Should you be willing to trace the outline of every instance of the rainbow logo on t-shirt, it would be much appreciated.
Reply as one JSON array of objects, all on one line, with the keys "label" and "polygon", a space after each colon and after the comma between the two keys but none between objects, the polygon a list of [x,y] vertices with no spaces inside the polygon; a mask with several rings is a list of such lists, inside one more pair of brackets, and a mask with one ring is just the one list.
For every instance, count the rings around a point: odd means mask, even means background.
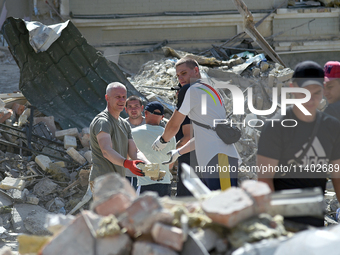
[{"label": "rainbow logo on t-shirt", "polygon": [[[203,85],[209,88],[217,97],[222,107],[222,104],[223,106],[222,101],[217,91],[211,86],[207,84],[201,83]],[[216,101],[212,93],[208,90],[203,88],[198,88],[206,92],[213,100],[215,104],[216,105],[217,105]]]}]

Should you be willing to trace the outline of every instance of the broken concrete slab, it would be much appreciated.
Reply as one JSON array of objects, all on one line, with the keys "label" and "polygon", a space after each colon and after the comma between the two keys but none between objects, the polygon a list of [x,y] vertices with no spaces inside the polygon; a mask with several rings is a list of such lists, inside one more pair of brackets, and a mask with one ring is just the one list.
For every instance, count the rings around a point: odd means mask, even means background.
[{"label": "broken concrete slab", "polygon": [[9,177],[6,177],[6,178],[2,180],[0,184],[0,188],[5,190],[14,189],[23,190],[25,186],[25,181],[21,179]]},{"label": "broken concrete slab", "polygon": [[248,218],[254,215],[253,207],[254,203],[252,199],[241,189],[231,187],[225,191],[203,201],[202,206],[203,211],[214,221],[228,227],[233,227],[243,220]]},{"label": "broken concrete slab", "polygon": [[136,242],[133,244],[132,253],[130,254],[135,255],[151,255],[149,254],[156,255],[178,255],[178,253],[174,251],[169,248],[159,245],[153,243],[143,242]]},{"label": "broken concrete slab", "polygon": [[[47,210],[37,205],[25,204],[16,204],[13,206],[12,213],[12,223],[14,232],[19,233],[28,233],[30,232],[26,229],[24,221],[30,214],[34,212],[35,215],[39,215],[41,222],[40,226],[43,226],[45,221],[45,217],[48,212]],[[33,229],[35,228],[31,228],[31,230]]]},{"label": "broken concrete slab", "polygon": [[52,193],[56,192],[59,186],[48,178],[43,178],[34,186],[33,190],[35,194],[39,197],[47,196],[48,195]]}]

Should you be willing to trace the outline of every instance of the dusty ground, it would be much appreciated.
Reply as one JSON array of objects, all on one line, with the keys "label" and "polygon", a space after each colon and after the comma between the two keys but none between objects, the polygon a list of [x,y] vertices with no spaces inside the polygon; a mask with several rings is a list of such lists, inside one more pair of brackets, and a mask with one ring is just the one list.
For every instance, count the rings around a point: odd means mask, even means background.
[{"label": "dusty ground", "polygon": [[10,93],[18,91],[19,89],[20,72],[18,67],[15,61],[9,51],[7,47],[0,47],[0,93]]}]

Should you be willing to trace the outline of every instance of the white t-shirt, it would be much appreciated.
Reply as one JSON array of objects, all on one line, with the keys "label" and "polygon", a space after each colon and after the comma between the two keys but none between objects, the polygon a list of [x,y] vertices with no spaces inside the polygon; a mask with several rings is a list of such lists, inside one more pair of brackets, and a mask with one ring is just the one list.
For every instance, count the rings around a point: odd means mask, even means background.
[{"label": "white t-shirt", "polygon": [[[182,103],[178,110],[181,114],[187,115],[190,119],[212,127],[214,126],[214,119],[226,119],[226,111],[224,107],[223,99],[217,91],[211,85],[203,85],[198,81],[191,85],[186,92]],[[216,154],[221,153],[239,159],[240,157],[234,145],[227,145],[219,138],[215,131],[201,127],[192,122],[195,136],[195,146],[196,154],[199,166],[206,166],[209,162]],[[206,109],[206,115],[202,114],[202,109],[204,113],[204,109]],[[206,100],[206,105],[203,100],[202,95]]]},{"label": "white t-shirt", "polygon": [[164,128],[160,126],[146,124],[132,129],[132,135],[137,147],[146,157],[151,163],[158,163],[160,166],[160,170],[166,170],[166,175],[162,181],[154,181],[147,177],[143,177],[137,176],[138,180],[137,186],[142,185],[159,184],[163,183],[166,184],[170,184],[171,182],[170,178],[169,165],[163,165],[162,162],[169,160],[169,156],[165,154],[171,150],[174,150],[176,146],[176,142],[174,137],[168,142],[165,148],[161,151],[154,151],[152,148],[152,144],[157,138],[159,136],[163,134]]}]

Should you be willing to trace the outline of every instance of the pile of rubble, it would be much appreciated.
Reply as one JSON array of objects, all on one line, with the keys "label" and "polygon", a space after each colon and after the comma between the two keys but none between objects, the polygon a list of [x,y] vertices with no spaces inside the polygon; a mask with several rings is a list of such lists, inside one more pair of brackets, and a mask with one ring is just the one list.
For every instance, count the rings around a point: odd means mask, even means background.
[{"label": "pile of rubble", "polygon": [[[1,211],[0,215],[1,227],[0,233],[2,240],[6,242],[6,246],[12,246],[16,251],[16,236],[20,233],[29,233],[37,235],[41,235],[49,233],[44,227],[45,217],[48,213],[59,213],[66,214],[80,202],[85,193],[88,186],[88,181],[91,159],[91,154],[89,142],[89,129],[85,128],[79,133],[77,128],[72,128],[65,130],[57,130],[52,116],[46,117],[35,117],[29,113],[32,108],[16,103],[6,105],[12,109],[4,107],[0,111],[0,144],[1,148],[0,153],[0,197]],[[25,125],[31,116],[33,120]]]},{"label": "pile of rubble", "polygon": [[[250,180],[244,181],[241,188],[232,188],[222,192],[217,191],[201,197],[197,200],[193,198],[189,200],[173,200],[168,197],[160,198],[153,192],[147,192],[138,197],[126,179],[116,174],[107,174],[96,179],[94,187],[93,200],[90,211],[82,211],[77,216],[55,214],[47,216],[44,232],[34,235],[22,235],[18,237],[20,254],[87,254],[92,255],[127,254],[167,254],[171,255],[180,254],[186,255],[193,254],[226,254],[241,255],[254,254],[247,252],[255,249],[261,254],[274,254],[276,249],[281,254],[292,248],[290,244],[302,235],[288,232],[283,224],[283,216],[269,214],[273,206],[271,192],[267,184]],[[320,231],[333,238],[326,238],[320,247],[330,246],[334,247],[339,241],[339,226],[327,231]],[[301,243],[300,249],[310,249],[310,243]],[[32,215],[40,213],[33,210],[28,217],[33,222]],[[304,231],[304,235],[315,234],[310,231]],[[1,254],[13,254],[8,249]],[[291,254],[300,254],[293,251]]]},{"label": "pile of rubble", "polygon": [[[153,192],[147,192],[138,197],[126,179],[116,174],[110,174],[97,178],[95,182],[91,211],[83,211],[76,216],[51,215],[47,217],[47,222],[45,232],[41,232],[39,236],[22,235],[18,237],[20,254],[32,253],[47,254],[100,254],[180,254],[193,254],[193,250],[201,254],[224,254],[241,246],[246,242],[254,242],[265,239],[291,235],[285,229],[282,224],[283,220],[281,216],[272,217],[265,214],[258,215],[266,211],[270,201],[270,189],[266,184],[253,181],[244,181],[242,188],[233,188],[226,191],[213,193],[199,201],[184,202],[172,200],[168,197],[160,198]],[[53,236],[47,235],[52,232]]]}]

